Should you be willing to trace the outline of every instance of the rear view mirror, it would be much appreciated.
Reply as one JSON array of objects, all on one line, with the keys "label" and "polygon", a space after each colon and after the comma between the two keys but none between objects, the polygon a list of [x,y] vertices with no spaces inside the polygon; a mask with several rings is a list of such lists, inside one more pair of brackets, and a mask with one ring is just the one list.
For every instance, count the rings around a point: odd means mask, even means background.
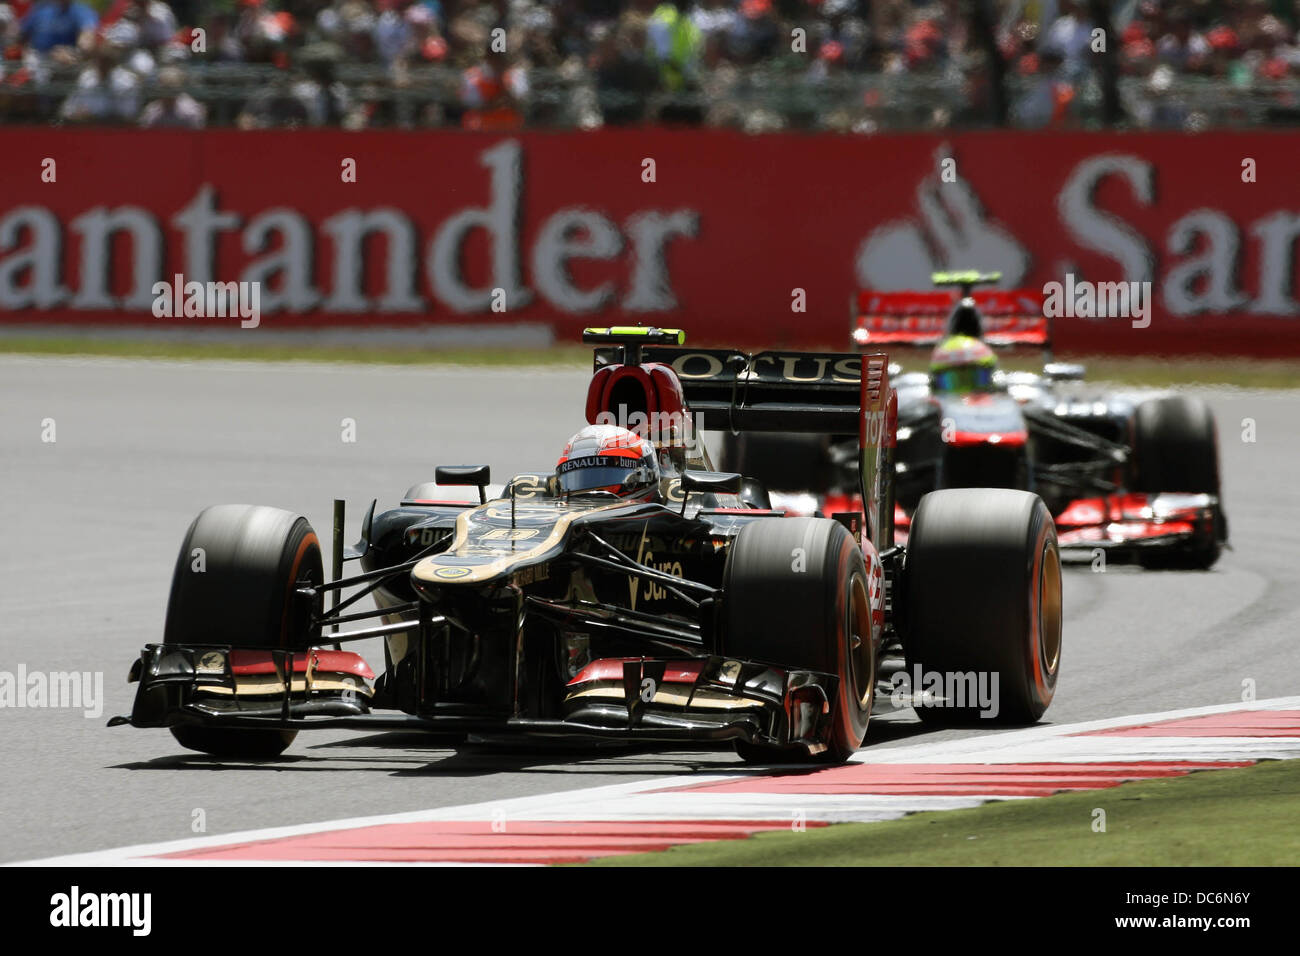
[{"label": "rear view mirror", "polygon": [[695,492],[725,494],[739,494],[742,486],[743,476],[738,473],[708,472],[694,471],[687,470],[683,475],[681,481],[681,488],[686,495]]},{"label": "rear view mirror", "polygon": [[479,489],[480,504],[486,500],[485,489],[490,480],[490,465],[473,465],[471,466],[438,466],[435,470],[435,480],[437,484],[448,486],[475,486]]}]

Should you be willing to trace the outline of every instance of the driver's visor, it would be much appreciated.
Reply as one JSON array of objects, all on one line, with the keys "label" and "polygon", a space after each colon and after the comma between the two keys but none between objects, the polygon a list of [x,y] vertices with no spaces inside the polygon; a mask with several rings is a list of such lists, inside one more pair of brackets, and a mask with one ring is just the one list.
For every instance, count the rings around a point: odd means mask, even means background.
[{"label": "driver's visor", "polygon": [[635,485],[644,481],[642,468],[638,459],[613,456],[590,456],[564,461],[557,468],[557,478],[560,491],[570,493],[591,490],[618,490],[629,484]]},{"label": "driver's visor", "polygon": [[955,392],[979,390],[988,390],[992,386],[994,378],[994,367],[990,365],[978,365],[944,369],[932,372],[932,387],[939,392]]}]

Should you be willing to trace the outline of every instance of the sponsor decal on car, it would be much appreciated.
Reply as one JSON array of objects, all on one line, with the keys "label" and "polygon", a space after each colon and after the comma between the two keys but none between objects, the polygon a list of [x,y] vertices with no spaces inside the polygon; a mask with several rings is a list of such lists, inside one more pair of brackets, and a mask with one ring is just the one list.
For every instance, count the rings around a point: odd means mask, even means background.
[{"label": "sponsor decal on car", "polygon": [[457,579],[462,578],[472,573],[469,567],[439,567],[433,571],[433,575],[438,578],[445,579]]}]

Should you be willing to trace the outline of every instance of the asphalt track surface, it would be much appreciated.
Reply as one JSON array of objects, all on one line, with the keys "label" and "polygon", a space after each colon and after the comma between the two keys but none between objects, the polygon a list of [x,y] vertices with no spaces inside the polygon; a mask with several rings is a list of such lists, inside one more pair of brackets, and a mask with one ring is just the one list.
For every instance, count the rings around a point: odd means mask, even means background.
[{"label": "asphalt track surface", "polygon": [[[104,675],[103,713],[91,719],[80,709],[0,708],[0,862],[196,836],[479,802],[740,765],[731,752],[588,751],[478,744],[451,750],[420,736],[345,732],[302,733],[281,763],[226,764],[180,749],[167,732],[104,727],[109,715],[129,712],[133,692],[125,673],[141,645],[160,638],[173,561],[188,523],[204,505],[226,502],[264,503],[302,511],[327,539],[333,497],[348,499],[350,540],[371,497],[389,506],[415,481],[431,479],[435,464],[488,462],[496,479],[550,465],[568,436],[580,426],[586,378],[582,371],[146,362],[0,356],[0,672],[98,671]],[[1064,581],[1066,623],[1061,684],[1047,718],[1062,723],[1240,700],[1247,680],[1259,698],[1300,694],[1300,392],[1204,391],[1218,415],[1232,549],[1212,572],[1145,572],[1133,567],[1069,568]],[[873,722],[869,746],[885,747],[937,738],[906,713]],[[1254,419],[1256,442],[1242,442],[1242,420]],[[342,441],[343,418],[356,422],[356,442]],[[54,419],[56,442],[41,441],[45,419]]]}]

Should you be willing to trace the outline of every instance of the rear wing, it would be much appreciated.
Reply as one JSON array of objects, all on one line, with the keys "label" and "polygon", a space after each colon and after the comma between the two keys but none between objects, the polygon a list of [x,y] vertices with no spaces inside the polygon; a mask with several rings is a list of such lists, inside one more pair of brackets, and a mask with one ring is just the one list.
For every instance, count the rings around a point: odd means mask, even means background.
[{"label": "rear wing", "polygon": [[[784,431],[858,435],[864,362],[868,371],[867,377],[879,391],[880,371],[887,363],[884,355],[774,351],[750,353],[729,349],[695,349],[646,345],[640,349],[640,361],[668,365],[675,372],[692,412],[711,428],[738,431]],[[596,348],[594,369],[621,363],[619,348]]]},{"label": "rear wing", "polygon": [[[949,321],[956,301],[948,292],[878,292],[865,290],[858,292],[852,304],[853,317],[852,339],[856,347],[871,350],[891,345],[933,346],[949,334]],[[1052,344],[1051,322],[1043,315],[1045,296],[1039,289],[1015,290],[972,290],[970,295],[982,316],[983,340],[993,347],[1036,347],[1050,352]]]},{"label": "rear wing", "polygon": [[[878,550],[883,551],[893,543],[893,458],[897,418],[897,398],[889,383],[888,358],[883,354],[770,351],[751,353],[730,349],[694,349],[646,344],[639,347],[640,362],[663,364],[673,369],[698,428],[815,433],[856,438],[859,445],[859,482],[870,537]],[[621,346],[595,349],[594,370],[622,364],[625,354]]]}]

